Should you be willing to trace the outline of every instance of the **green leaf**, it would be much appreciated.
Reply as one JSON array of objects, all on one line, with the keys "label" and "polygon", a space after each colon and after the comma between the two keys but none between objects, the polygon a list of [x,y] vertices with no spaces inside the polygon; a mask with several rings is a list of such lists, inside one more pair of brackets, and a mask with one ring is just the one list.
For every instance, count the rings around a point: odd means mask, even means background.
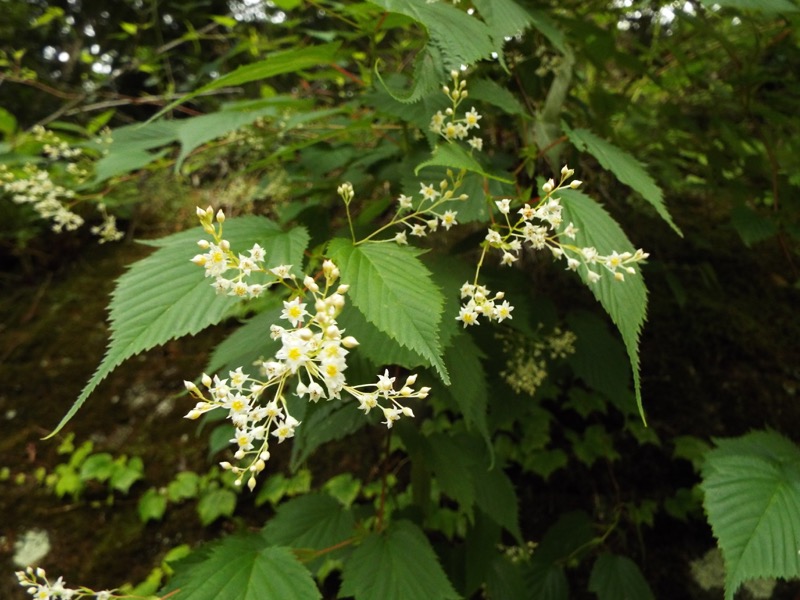
[{"label": "green leaf", "polygon": [[705,494],[704,506],[714,534],[718,539],[726,567],[725,598],[731,600],[741,583],[749,579],[767,577],[797,578],[800,574],[800,449],[785,437],[773,431],[757,431],[738,438],[714,440],[718,447],[708,453],[703,467],[701,488]]},{"label": "green leaf", "polygon": [[98,453],[88,457],[81,466],[80,473],[81,480],[94,480],[102,482],[108,480],[113,473],[114,463],[112,455],[108,453]]},{"label": "green leaf", "polygon": [[513,183],[513,180],[497,175],[490,174],[484,170],[474,157],[470,155],[467,151],[456,143],[452,142],[439,145],[433,150],[432,157],[428,160],[418,165],[415,170],[415,175],[424,168],[434,166],[450,168],[458,171],[463,170],[476,173],[484,177],[497,180],[506,183]]},{"label": "green leaf", "polygon": [[484,58],[488,58],[494,49],[489,29],[484,23],[449,4],[444,2],[427,3],[414,0],[369,0],[373,4],[377,5],[388,11],[402,14],[411,18],[427,30],[431,43],[441,52],[447,69],[457,69],[462,65],[471,65]]},{"label": "green leaf", "polygon": [[276,109],[273,105],[258,110],[244,111],[229,110],[217,112],[179,121],[178,138],[181,144],[181,150],[175,164],[175,171],[178,172],[186,157],[195,149],[205,143],[228,134],[254,122],[265,115],[276,113]]},{"label": "green leaf", "polygon": [[[316,551],[324,551],[353,537],[355,533],[355,520],[351,511],[343,507],[336,499],[324,494],[309,494],[294,499],[280,505],[275,516],[268,521],[261,534],[273,545],[287,546],[297,549]],[[320,553],[319,558],[339,556],[328,552]],[[309,567],[312,571],[316,570],[312,562]],[[314,557],[313,552],[308,558]],[[318,559],[317,566],[322,562]]]},{"label": "green leaf", "polygon": [[[647,290],[640,272],[633,276],[629,275],[623,282],[616,281],[610,274],[603,275],[597,283],[589,283],[586,270],[582,268],[577,272],[609,315],[619,330],[623,339],[632,369],[637,406],[643,420],[645,419],[641,395],[639,347],[639,338],[646,315],[647,307]],[[581,247],[594,247],[603,255],[615,250],[620,253],[626,251],[633,252],[634,248],[620,227],[603,208],[583,193],[575,190],[561,190],[564,223],[572,222],[579,230],[575,242]]]},{"label": "green leaf", "polygon": [[[72,417],[100,382],[127,358],[173,339],[189,334],[194,335],[205,328],[222,320],[238,300],[231,297],[215,295],[202,269],[191,263],[191,258],[196,249],[196,241],[206,236],[199,227],[148,243],[159,248],[154,254],[134,264],[126,274],[119,278],[109,307],[112,335],[106,354],[98,368],[73,405],[49,437],[56,434]],[[244,250],[257,242],[265,249],[268,262],[275,264],[300,264],[309,237],[305,229],[299,227],[284,233],[272,221],[259,217],[242,217],[225,221],[225,236],[233,241],[234,247]]]},{"label": "green leaf", "polygon": [[279,320],[282,308],[277,308],[262,312],[252,317],[215,347],[215,348],[204,371],[210,374],[223,370],[232,370],[242,366],[246,370],[260,357],[271,357],[280,347],[280,341],[272,339],[269,334],[270,326]]},{"label": "green leaf", "polygon": [[508,88],[502,86],[493,80],[482,78],[481,79],[471,80],[469,86],[469,96],[470,100],[492,104],[510,115],[526,117],[529,113],[524,106]]},{"label": "green leaf", "polygon": [[503,470],[496,466],[488,471],[479,464],[475,470],[474,475],[476,499],[476,503],[486,514],[512,534],[519,544],[523,543],[519,523],[519,510],[517,496],[512,482]]},{"label": "green leaf", "polygon": [[178,473],[174,479],[167,485],[167,494],[170,501],[174,502],[178,502],[196,497],[198,493],[200,477],[197,473],[190,471],[183,471]]},{"label": "green leaf", "polygon": [[10,139],[16,131],[17,125],[17,121],[13,114],[0,106],[0,133],[2,133],[6,139]]},{"label": "green leaf", "polygon": [[204,527],[212,523],[220,517],[230,517],[233,513],[235,509],[237,501],[237,497],[235,493],[229,489],[217,488],[212,489],[201,496],[197,505],[197,512],[201,522]]},{"label": "green leaf", "polygon": [[709,6],[717,5],[726,8],[730,8],[740,10],[749,10],[768,13],[778,13],[782,12],[787,13],[797,12],[800,8],[795,4],[789,0],[722,0],[718,1],[714,0],[701,0],[704,5]]},{"label": "green leaf", "polygon": [[396,101],[405,104],[414,103],[428,95],[439,90],[445,73],[444,62],[440,51],[429,44],[423,50],[418,53],[414,63],[414,70],[411,90],[404,92],[393,88],[385,81],[379,70],[380,62],[376,60],[375,69],[375,76],[385,91]]},{"label": "green leaf", "polygon": [[473,0],[474,5],[480,15],[487,24],[494,47],[494,51],[505,69],[505,62],[503,48],[507,39],[522,33],[532,24],[532,18],[530,14],[513,0]]},{"label": "green leaf", "polygon": [[114,177],[136,171],[165,156],[167,152],[166,148],[160,152],[149,152],[145,150],[134,149],[132,150],[125,150],[121,148],[115,148],[95,164],[95,173],[90,185],[95,185]]},{"label": "green leaf", "polygon": [[199,95],[225,87],[237,86],[256,81],[264,80],[271,77],[331,63],[340,45],[338,42],[322,45],[276,52],[257,62],[241,66],[232,72],[222,76],[169,104],[158,113],[153,119],[157,118],[178,106]]},{"label": "green leaf", "polygon": [[109,483],[112,489],[127,494],[131,486],[136,482],[144,478],[144,469],[142,460],[138,457],[134,457],[129,460],[125,457],[121,457],[115,461],[114,468]]},{"label": "green leaf", "polygon": [[295,469],[303,463],[317,448],[328,442],[341,439],[359,430],[369,422],[364,414],[358,410],[353,402],[327,402],[310,408],[310,414],[303,419],[303,427],[298,429],[292,448],[290,468]]},{"label": "green leaf", "polygon": [[569,596],[569,586],[568,581],[564,572],[564,568],[558,565],[538,562],[534,559],[529,567],[524,573],[524,577],[530,597],[539,600],[568,600]]},{"label": "green leaf", "polygon": [[151,488],[140,497],[137,507],[139,518],[142,523],[146,523],[150,520],[155,520],[157,521],[162,519],[167,507],[167,499],[164,495],[160,493],[155,488]]},{"label": "green leaf", "polygon": [[778,232],[778,228],[775,222],[771,219],[750,208],[743,204],[734,207],[731,212],[731,223],[745,245],[749,248],[754,244],[774,236]]},{"label": "green leaf", "polygon": [[638,160],[626,152],[607,141],[594,135],[591,131],[584,129],[571,129],[563,125],[568,137],[578,150],[586,151],[596,158],[603,167],[609,170],[622,182],[630,186],[654,207],[657,212],[670,226],[678,235],[683,236],[681,231],[674,222],[665,205],[661,189]]},{"label": "green leaf", "polygon": [[452,384],[448,387],[447,392],[461,411],[468,428],[477,430],[487,441],[489,434],[487,421],[488,389],[485,373],[480,360],[481,352],[469,334],[460,333],[455,336],[445,352],[444,358],[449,372],[452,376]]},{"label": "green leaf", "polygon": [[590,577],[588,589],[596,594],[599,600],[649,600],[655,597],[637,565],[629,558],[606,553],[599,556],[594,565]]},{"label": "green leaf", "polygon": [[328,253],[340,269],[343,283],[350,285],[349,295],[354,305],[363,313],[367,320],[400,344],[423,356],[435,369],[444,383],[449,384],[449,377],[441,355],[441,350],[437,334],[442,315],[444,300],[441,292],[432,281],[431,274],[418,257],[420,251],[412,248],[396,246],[392,243],[377,244],[367,243],[355,246],[348,240],[337,238],[328,243]]},{"label": "green leaf", "polygon": [[370,534],[346,561],[343,569],[340,596],[353,596],[357,600],[407,600],[411,599],[440,600],[455,600],[459,598],[441,567],[438,559],[430,544],[420,529],[409,521],[399,521],[391,524],[385,532]]},{"label": "green leaf", "polygon": [[317,600],[322,597],[315,584],[310,572],[298,560],[289,548],[269,546],[262,536],[255,534],[231,536],[205,550],[197,558],[193,555],[175,564],[175,574],[166,587],[159,592],[160,597],[179,590],[176,599],[189,600]]}]

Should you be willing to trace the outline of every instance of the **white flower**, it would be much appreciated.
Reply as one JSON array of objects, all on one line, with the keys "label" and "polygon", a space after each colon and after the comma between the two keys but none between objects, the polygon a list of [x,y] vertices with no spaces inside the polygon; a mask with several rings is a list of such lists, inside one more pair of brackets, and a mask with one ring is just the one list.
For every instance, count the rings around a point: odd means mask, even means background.
[{"label": "white flower", "polygon": [[378,390],[382,393],[384,397],[387,397],[388,393],[393,390],[393,384],[395,380],[395,377],[389,377],[388,369],[386,369],[383,375],[379,375],[379,380],[376,386]]},{"label": "white flower", "polygon": [[498,209],[501,213],[505,215],[509,214],[510,210],[510,199],[502,199],[495,202]]},{"label": "white flower", "polygon": [[287,301],[283,301],[284,309],[281,314],[281,318],[288,320],[292,325],[293,327],[297,327],[304,317],[308,316],[309,314],[306,310],[306,304],[300,302],[300,298],[297,297],[287,303]]},{"label": "white flower", "polygon": [[420,193],[423,197],[424,200],[428,200],[433,201],[440,196],[440,192],[435,189],[432,184],[421,184]]},{"label": "white flower", "polygon": [[402,193],[398,198],[398,202],[401,209],[412,209],[412,198]]},{"label": "white flower", "polygon": [[465,115],[466,127],[469,129],[476,128],[480,128],[478,122],[482,117],[476,110],[473,106]]},{"label": "white flower", "polygon": [[447,210],[441,217],[444,228],[449,231],[451,227],[458,224],[456,220],[457,212],[455,211]]}]

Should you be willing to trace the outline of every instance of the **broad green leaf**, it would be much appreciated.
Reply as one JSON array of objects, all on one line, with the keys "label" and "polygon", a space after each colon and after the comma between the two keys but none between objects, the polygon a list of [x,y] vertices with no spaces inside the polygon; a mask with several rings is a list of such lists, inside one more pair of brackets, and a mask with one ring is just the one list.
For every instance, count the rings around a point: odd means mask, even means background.
[{"label": "broad green leaf", "polygon": [[181,149],[175,164],[175,171],[178,172],[186,157],[195,149],[205,143],[228,134],[254,122],[265,115],[271,115],[276,113],[276,107],[269,106],[258,110],[246,111],[238,111],[230,110],[217,112],[179,121],[177,133],[181,145]]},{"label": "broad green leaf", "polygon": [[222,370],[233,370],[241,366],[246,371],[261,357],[271,357],[280,347],[280,341],[272,338],[269,334],[271,325],[278,322],[283,307],[267,310],[252,317],[216,346],[205,369],[206,373],[212,374]]},{"label": "broad green leaf", "polygon": [[13,114],[4,108],[0,107],[0,133],[2,133],[6,139],[10,139],[16,131],[17,125],[17,121]]},{"label": "broad green leaf", "polygon": [[537,563],[548,564],[560,563],[564,559],[568,557],[580,558],[589,548],[588,544],[594,538],[592,520],[586,512],[578,510],[562,514],[554,524],[547,530],[534,554],[533,561]]},{"label": "broad green leaf", "polygon": [[714,534],[722,551],[726,567],[725,599],[732,600],[738,587],[748,579],[768,577],[795,578],[800,577],[800,457],[800,448],[778,433],[771,431],[757,431],[738,438],[714,440],[718,447],[708,452],[702,471],[703,480],[701,486],[705,495],[704,506]]},{"label": "broad green leaf", "polygon": [[494,47],[494,51],[504,68],[506,68],[503,48],[507,39],[522,33],[532,24],[532,19],[529,13],[513,0],[473,0],[473,3],[479,14],[487,24]]},{"label": "broad green leaf", "polygon": [[142,523],[146,523],[150,520],[161,520],[167,508],[167,497],[160,493],[155,488],[151,488],[141,496],[138,502],[137,507],[139,518]]},{"label": "broad green leaf", "polygon": [[531,596],[530,591],[523,578],[521,569],[519,564],[512,563],[510,559],[503,556],[496,556],[491,560],[486,580],[486,590],[490,599],[495,600],[517,600],[522,598],[531,597],[542,600],[540,595]]},{"label": "broad green leaf", "polygon": [[[444,61],[438,48],[428,44],[416,57],[414,65],[414,73],[411,79],[411,90],[404,92],[399,90],[390,85],[380,73],[380,62],[376,61],[375,68],[375,74],[383,89],[396,101],[405,104],[414,103],[434,92],[439,90],[445,75]],[[426,118],[430,119],[431,112],[426,110]]]},{"label": "broad green leaf", "polygon": [[241,85],[270,78],[282,74],[294,72],[331,63],[340,45],[338,42],[324,45],[274,52],[261,61],[241,66],[232,72],[222,76],[172,102],[159,112],[153,119],[157,118],[178,106],[199,95],[225,87]]},{"label": "broad green leaf", "polygon": [[386,333],[382,332],[373,324],[369,322],[359,310],[352,308],[346,308],[337,320],[340,327],[358,340],[359,345],[356,351],[373,365],[377,367],[383,365],[395,365],[411,369],[430,364],[422,355],[408,348],[402,346]]},{"label": "broad green leaf", "polygon": [[534,558],[532,562],[524,572],[524,578],[530,597],[539,600],[569,600],[569,586],[567,578],[564,572],[564,568],[560,565],[538,561]]},{"label": "broad green leaf", "polygon": [[[598,282],[590,283],[587,278],[586,269],[582,268],[577,271],[620,331],[632,368],[636,400],[640,415],[645,419],[641,396],[639,347],[639,337],[645,320],[647,308],[647,291],[640,271],[635,275],[628,275],[623,282],[616,281],[609,273],[604,274]],[[575,190],[561,190],[564,224],[571,222],[579,229],[576,239],[577,245],[581,247],[594,247],[602,254],[607,254],[614,250],[618,252],[634,251],[633,247],[620,227],[603,208],[583,193]]]},{"label": "broad green leaf", "polygon": [[490,79],[481,78],[469,81],[469,99],[474,101],[491,104],[499,108],[509,115],[521,116],[523,117],[528,116],[528,111],[511,91],[507,88]]},{"label": "broad green leaf", "polygon": [[470,336],[465,333],[458,333],[445,352],[444,359],[452,378],[452,384],[448,388],[448,393],[461,411],[468,428],[477,430],[487,441],[489,435],[487,421],[488,387],[483,367],[480,360],[481,351]]},{"label": "broad green leaf", "polygon": [[774,236],[778,232],[778,228],[776,224],[773,220],[750,208],[743,204],[734,207],[731,212],[731,223],[745,245],[749,248],[754,244]]},{"label": "broad green leaf", "polygon": [[196,472],[189,471],[183,471],[178,473],[174,479],[167,485],[167,494],[170,501],[177,502],[196,497],[198,493],[198,488],[200,479]]},{"label": "broad green leaf", "polygon": [[596,594],[599,600],[652,600],[654,596],[647,582],[644,578],[638,566],[630,558],[605,553],[598,557],[591,572],[588,589]]},{"label": "broad green leaf", "polygon": [[[631,379],[629,369],[625,363],[625,351],[618,337],[613,336],[606,323],[599,315],[583,311],[576,311],[567,316],[567,326],[576,335],[575,352],[567,359],[576,375],[594,389],[601,392],[621,409],[626,407],[623,398],[631,398],[629,387]],[[631,401],[631,410],[636,410]]]},{"label": "broad green leaf", "polygon": [[473,156],[455,142],[439,144],[433,151],[431,158],[418,165],[415,170],[415,174],[426,167],[436,166],[450,168],[457,171],[464,170],[476,173],[484,177],[497,180],[506,183],[513,183],[513,180],[497,175],[491,174],[485,171]]},{"label": "broad green leaf", "polygon": [[800,8],[795,4],[789,0],[701,0],[704,5],[711,7],[715,5],[726,8],[730,8],[740,10],[749,10],[768,13],[788,13],[797,12]]},{"label": "broad green leaf", "polygon": [[350,285],[348,295],[367,320],[400,344],[423,356],[435,369],[445,384],[450,384],[437,334],[442,315],[444,300],[441,292],[432,281],[430,272],[418,258],[420,251],[407,247],[400,247],[392,243],[375,244],[367,243],[355,246],[348,240],[337,237],[328,244],[328,252],[341,271],[343,283]]},{"label": "broad green leaf", "polygon": [[610,171],[622,182],[629,186],[637,192],[654,207],[656,211],[670,226],[679,236],[684,235],[674,222],[665,205],[661,189],[638,160],[623,150],[585,129],[570,129],[565,126],[566,134],[578,150],[586,151],[596,158],[601,165]]},{"label": "broad green leaf", "polygon": [[[221,321],[238,301],[234,298],[216,295],[202,269],[193,264],[190,259],[197,251],[196,241],[206,236],[199,227],[148,243],[159,248],[154,254],[134,264],[127,273],[118,279],[109,308],[112,334],[107,351],[100,365],[73,405],[50,436],[55,435],[71,418],[101,381],[127,358],[181,336],[195,334],[207,327]],[[297,228],[284,233],[272,221],[259,217],[243,217],[225,221],[225,237],[232,241],[233,247],[245,251],[257,242],[265,249],[267,261],[273,264],[300,264],[309,238],[305,229]]]},{"label": "broad green leaf", "polygon": [[428,540],[417,526],[408,521],[398,521],[391,524],[385,532],[370,534],[345,562],[342,573],[341,597],[353,596],[357,600],[404,600],[415,599],[436,600],[456,600],[460,597],[453,588]]},{"label": "broad green leaf", "polygon": [[216,488],[208,491],[201,496],[197,505],[197,512],[201,523],[204,527],[212,523],[221,517],[229,517],[233,515],[237,502],[237,496],[233,491],[223,488]]},{"label": "broad green leaf", "polygon": [[[341,505],[336,499],[324,494],[309,494],[291,500],[280,505],[275,516],[270,519],[261,534],[273,545],[281,545],[304,551],[303,558],[314,559],[314,551],[321,551],[318,558],[338,556],[326,550],[341,543],[354,536],[356,524],[352,512]],[[311,571],[316,569],[311,565]]]},{"label": "broad green leaf", "polygon": [[[149,151],[175,142],[178,138],[177,127],[177,122],[171,121],[155,121],[147,123],[130,125],[112,130],[110,136],[112,141],[107,149],[107,153],[96,163],[94,177],[89,185],[95,185],[113,177],[140,169],[166,155],[167,149],[157,152]],[[102,148],[93,142],[86,145]]]},{"label": "broad green leaf", "polygon": [[336,401],[317,405],[309,408],[310,414],[303,419],[302,427],[297,430],[292,447],[291,462],[291,468],[295,469],[303,463],[317,448],[328,442],[341,439],[357,431],[369,423],[367,417],[359,410],[354,402],[346,402]]},{"label": "broad green leaf", "polygon": [[512,534],[519,544],[523,543],[519,523],[519,510],[517,496],[513,484],[504,471],[495,465],[491,470],[486,470],[480,462],[476,467],[474,474],[476,503],[486,514]]},{"label": "broad green leaf", "polygon": [[208,548],[197,551],[182,561],[175,563],[175,574],[166,587],[160,591],[160,595],[172,597],[168,592],[178,592],[175,598],[181,600],[317,600],[322,597],[315,584],[310,572],[298,560],[289,548],[269,546],[262,536],[255,534],[242,534],[228,537]]},{"label": "broad green leaf", "polygon": [[388,11],[402,14],[411,18],[427,30],[432,44],[441,51],[447,69],[457,69],[462,65],[471,65],[482,59],[489,57],[494,49],[489,29],[484,23],[448,3],[442,2],[431,3],[414,0],[370,0],[370,2],[379,6]]}]

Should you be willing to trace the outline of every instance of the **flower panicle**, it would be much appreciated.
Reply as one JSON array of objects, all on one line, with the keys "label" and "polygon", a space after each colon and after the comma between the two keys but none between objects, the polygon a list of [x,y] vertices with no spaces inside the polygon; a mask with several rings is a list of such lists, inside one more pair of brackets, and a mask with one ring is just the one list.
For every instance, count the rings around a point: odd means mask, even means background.
[{"label": "flower panicle", "polygon": [[43,568],[29,566],[25,570],[17,571],[16,575],[19,585],[26,588],[27,593],[36,600],[78,600],[92,598],[96,600],[108,600],[121,597],[114,594],[114,590],[106,590],[96,591],[85,587],[73,588],[67,587],[63,577],[51,582]]},{"label": "flower panicle", "polygon": [[[396,387],[387,369],[376,383],[350,385],[346,377],[348,353],[359,345],[358,340],[339,327],[337,319],[345,307],[349,286],[340,282],[340,270],[333,261],[325,260],[317,277],[305,275],[301,283],[289,270],[289,266],[268,269],[262,266],[267,259],[262,249],[251,249],[249,271],[269,274],[285,282],[291,290],[290,297],[284,301],[278,322],[271,325],[268,335],[281,344],[273,356],[256,362],[258,373],[251,376],[242,366],[228,372],[227,376],[202,374],[200,385],[186,380],[183,385],[196,404],[185,416],[190,419],[196,419],[213,410],[220,409],[226,412],[234,427],[234,437],[230,439],[237,464],[222,462],[221,467],[236,474],[236,485],[246,484],[252,491],[270,456],[270,443],[275,440],[280,443],[293,437],[301,422],[290,413],[287,397],[291,395],[313,402],[341,399],[344,392],[358,401],[358,409],[367,414],[373,409],[381,409],[385,419],[383,423],[389,428],[402,416],[413,417],[413,410],[406,404],[409,399],[424,399],[430,391],[426,386],[415,390],[416,375],[410,376],[402,386]],[[234,255],[230,244],[222,238],[223,213],[208,208],[197,211],[202,226],[215,240],[201,245],[206,254],[191,260],[206,269],[206,276],[221,277],[230,267],[237,270],[236,280],[245,280],[242,255]],[[352,188],[345,187],[342,194],[349,197]]]}]

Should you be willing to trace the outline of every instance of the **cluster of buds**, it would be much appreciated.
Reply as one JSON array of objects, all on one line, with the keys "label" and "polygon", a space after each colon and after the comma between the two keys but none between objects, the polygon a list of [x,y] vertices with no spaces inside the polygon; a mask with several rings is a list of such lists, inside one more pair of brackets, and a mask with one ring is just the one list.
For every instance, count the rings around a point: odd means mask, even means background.
[{"label": "cluster of buds", "polygon": [[[443,112],[438,110],[431,119],[430,130],[443,137],[448,141],[462,140],[468,137],[471,130],[480,128],[479,121],[482,117],[473,106],[461,117],[457,116],[460,104],[468,97],[467,84],[466,80],[460,80],[460,73],[456,70],[451,71],[452,86],[443,86],[442,90],[452,104]],[[483,140],[476,135],[466,141],[471,148],[478,151],[482,150]]]},{"label": "cluster of buds", "polygon": [[[221,463],[222,467],[235,473],[237,486],[245,482],[251,490],[255,487],[257,475],[264,470],[270,456],[269,445],[272,437],[279,443],[293,437],[300,422],[289,413],[287,396],[291,395],[311,401],[341,399],[343,392],[358,400],[358,408],[368,414],[372,409],[381,409],[388,429],[402,416],[413,417],[413,412],[405,403],[412,398],[427,398],[429,387],[414,389],[415,375],[409,376],[403,385],[396,389],[395,380],[386,370],[374,384],[349,385],[346,379],[347,354],[359,344],[357,340],[338,327],[337,318],[345,306],[349,286],[338,283],[340,271],[332,261],[326,260],[321,267],[324,286],[308,275],[298,286],[285,265],[265,271],[274,274],[277,269],[291,285],[293,296],[284,302],[279,324],[272,324],[269,335],[281,345],[271,359],[259,361],[260,376],[251,377],[241,367],[229,372],[227,379],[203,374],[201,381],[202,388],[187,380],[183,384],[197,403],[185,417],[195,419],[212,410],[224,409],[235,428],[235,435],[230,441],[235,447],[234,457],[240,464]],[[217,262],[228,260],[241,270],[242,256],[234,257],[227,243],[222,248],[221,229],[224,215],[201,209],[197,212],[205,230],[215,238],[214,248],[209,247],[210,252],[221,252],[224,256],[216,262],[212,255],[193,261],[205,267],[207,273],[219,278]],[[259,264],[266,259],[261,255]]]},{"label": "cluster of buds", "polygon": [[[225,214],[221,209],[215,214],[212,207],[204,209],[197,207],[197,215],[205,232],[212,236],[213,241],[202,239],[196,243],[205,253],[195,255],[191,260],[195,264],[205,268],[205,276],[214,278],[212,285],[218,294],[230,295],[246,299],[260,297],[266,289],[287,279],[295,283],[296,277],[291,273],[292,265],[280,265],[270,268],[263,266],[266,258],[264,249],[258,244],[254,244],[248,251],[248,255],[234,254],[229,241],[222,237]],[[260,281],[253,282],[251,278],[255,274],[262,274]],[[237,272],[232,277],[225,277],[231,269]]]},{"label": "cluster of buds", "polygon": [[[386,229],[399,225],[404,228],[387,241],[393,241],[399,245],[408,245],[408,235],[418,237],[424,237],[431,233],[438,231],[440,227],[447,231],[457,224],[457,210],[445,209],[443,205],[457,201],[464,201],[468,199],[467,194],[456,194],[457,190],[461,183],[462,174],[456,175],[448,169],[446,178],[437,183],[420,183],[419,198],[400,193],[397,199],[397,210],[390,222],[373,233],[362,241],[369,240]],[[338,192],[347,207],[355,196],[351,183],[343,183],[338,188]]]},{"label": "cluster of buds", "polygon": [[595,284],[602,276],[594,267],[604,267],[616,281],[624,281],[626,274],[635,275],[636,271],[632,264],[645,260],[650,255],[640,249],[632,252],[601,254],[593,247],[584,247],[562,242],[563,237],[574,241],[579,230],[571,222],[563,227],[561,200],[552,195],[558,191],[566,188],[577,189],[583,182],[570,179],[575,171],[564,165],[559,183],[550,178],[542,187],[543,195],[537,206],[525,204],[517,212],[518,220],[511,222],[511,201],[505,198],[494,203],[505,221],[504,233],[490,227],[485,239],[485,246],[502,251],[501,263],[509,266],[518,260],[524,243],[534,250],[549,249],[556,259],[565,259],[569,270],[576,271],[585,266],[588,281]]},{"label": "cluster of buds", "polygon": [[62,576],[52,583],[48,580],[45,569],[29,567],[23,571],[15,572],[20,585],[26,588],[27,593],[36,600],[78,600],[86,598],[93,598],[97,600],[108,600],[119,597],[107,590],[96,591],[83,587],[75,589],[66,587]]}]

